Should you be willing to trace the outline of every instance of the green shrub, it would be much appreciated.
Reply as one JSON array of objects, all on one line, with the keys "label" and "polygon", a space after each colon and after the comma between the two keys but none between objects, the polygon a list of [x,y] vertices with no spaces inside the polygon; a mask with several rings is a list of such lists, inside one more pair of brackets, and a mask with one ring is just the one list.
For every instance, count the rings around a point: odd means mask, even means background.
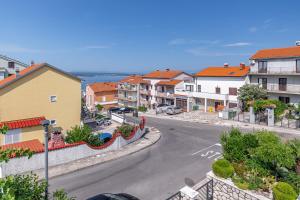
[{"label": "green shrub", "polygon": [[99,146],[103,145],[103,141],[99,139],[99,137],[100,136],[96,135],[91,134],[88,138],[86,142],[92,146]]},{"label": "green shrub", "polygon": [[232,163],[232,165],[236,174],[240,177],[244,177],[247,171],[247,169],[244,163]]},{"label": "green shrub", "polygon": [[275,99],[269,99],[265,100],[256,100],[253,105],[254,110],[257,114],[259,112],[263,112],[267,107],[271,107],[275,106],[274,111],[274,113],[275,119],[279,119],[280,115],[282,115],[287,108],[287,105],[280,101]]},{"label": "green shrub", "polygon": [[122,135],[126,137],[128,137],[133,130],[134,128],[135,127],[129,124],[123,124],[122,126],[118,127],[117,126],[117,131],[121,132]]},{"label": "green shrub", "polygon": [[299,175],[294,172],[288,172],[287,176],[283,178],[283,180],[291,185],[297,193],[300,193],[300,175]]},{"label": "green shrub", "polygon": [[147,107],[143,106],[139,106],[138,109],[138,111],[143,112],[147,112]]},{"label": "green shrub", "polygon": [[232,179],[233,183],[239,188],[243,190],[247,190],[249,186],[249,185],[243,178],[238,176],[234,176]]},{"label": "green shrub", "polygon": [[72,129],[67,131],[67,135],[65,139],[66,142],[69,143],[74,143],[83,141],[87,142],[88,139],[91,134],[92,130],[89,126],[85,125],[82,127],[78,126],[72,127]]},{"label": "green shrub", "polygon": [[228,160],[224,159],[220,159],[216,161],[215,161],[212,166],[212,167],[214,174],[220,177],[224,178],[228,178],[232,176],[234,172],[234,168],[233,167]]},{"label": "green shrub", "polygon": [[256,190],[262,187],[263,183],[263,181],[260,177],[256,176],[250,176],[247,181],[249,185],[248,188],[250,190]]},{"label": "green shrub", "polygon": [[53,191],[53,196],[52,194],[53,198],[51,199],[56,200],[75,200],[75,198],[73,197],[68,197],[67,193],[62,189],[58,190],[57,189],[54,193]]},{"label": "green shrub", "polygon": [[273,191],[274,199],[277,200],[295,200],[297,197],[297,195],[292,186],[287,183],[283,182],[280,182],[273,187]]},{"label": "green shrub", "polygon": [[103,111],[101,110],[105,107],[103,105],[97,104],[96,107],[98,110],[99,111]]}]

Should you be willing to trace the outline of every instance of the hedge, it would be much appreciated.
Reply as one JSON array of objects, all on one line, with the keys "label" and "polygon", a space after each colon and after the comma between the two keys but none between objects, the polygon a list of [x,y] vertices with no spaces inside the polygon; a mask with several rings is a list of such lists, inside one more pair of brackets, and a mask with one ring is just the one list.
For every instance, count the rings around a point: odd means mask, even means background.
[{"label": "hedge", "polygon": [[212,167],[214,174],[218,176],[223,178],[227,178],[232,177],[232,176],[234,173],[234,169],[233,167],[228,160],[224,159],[220,159],[216,161],[215,161],[212,166]]},{"label": "hedge", "polygon": [[287,183],[283,182],[278,182],[273,188],[273,195],[275,200],[295,200],[297,197],[297,195],[292,186]]}]

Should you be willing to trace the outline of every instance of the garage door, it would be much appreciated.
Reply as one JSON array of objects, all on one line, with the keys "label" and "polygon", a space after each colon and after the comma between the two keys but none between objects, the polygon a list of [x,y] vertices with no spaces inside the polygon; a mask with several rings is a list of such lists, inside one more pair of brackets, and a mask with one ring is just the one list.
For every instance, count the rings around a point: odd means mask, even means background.
[{"label": "garage door", "polygon": [[177,106],[183,109],[184,112],[187,112],[187,99],[181,99],[177,98],[176,101],[176,106]]}]

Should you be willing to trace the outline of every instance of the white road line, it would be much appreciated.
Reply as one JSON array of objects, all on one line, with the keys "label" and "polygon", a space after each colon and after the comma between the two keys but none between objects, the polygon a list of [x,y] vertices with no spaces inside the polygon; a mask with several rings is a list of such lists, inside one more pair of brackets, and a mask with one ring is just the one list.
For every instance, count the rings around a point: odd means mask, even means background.
[{"label": "white road line", "polygon": [[222,155],[220,156],[219,156],[214,159],[215,161],[224,156]]},{"label": "white road line", "polygon": [[217,144],[214,144],[210,146],[200,150],[191,154],[192,156],[202,152],[203,151],[204,151],[214,146],[221,146],[221,144],[219,143],[215,143]]},{"label": "white road line", "polygon": [[209,155],[208,154],[215,152],[213,151],[209,151],[204,154],[201,154],[201,157],[205,157]]},{"label": "white road line", "polygon": [[208,159],[209,159],[213,157],[221,154],[220,152],[215,152],[214,154],[208,157]]}]

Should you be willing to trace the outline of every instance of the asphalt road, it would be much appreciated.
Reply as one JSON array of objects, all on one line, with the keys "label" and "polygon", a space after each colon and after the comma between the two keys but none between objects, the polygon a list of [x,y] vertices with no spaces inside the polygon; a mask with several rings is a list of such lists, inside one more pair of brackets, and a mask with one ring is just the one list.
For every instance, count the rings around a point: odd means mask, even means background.
[{"label": "asphalt road", "polygon": [[144,200],[156,200],[165,199],[172,194],[176,192],[185,185],[192,185],[203,179],[208,171],[210,171],[211,165],[214,159],[220,156],[221,150],[219,143],[219,138],[222,132],[229,128],[189,122],[184,122],[173,120],[147,118],[148,126],[152,126],[158,128],[162,134],[161,139],[154,145],[141,151],[114,161],[90,167],[68,174],[57,177],[50,180],[50,189],[64,188],[71,196],[76,196],[78,200],[85,199],[100,193],[127,193]]}]

